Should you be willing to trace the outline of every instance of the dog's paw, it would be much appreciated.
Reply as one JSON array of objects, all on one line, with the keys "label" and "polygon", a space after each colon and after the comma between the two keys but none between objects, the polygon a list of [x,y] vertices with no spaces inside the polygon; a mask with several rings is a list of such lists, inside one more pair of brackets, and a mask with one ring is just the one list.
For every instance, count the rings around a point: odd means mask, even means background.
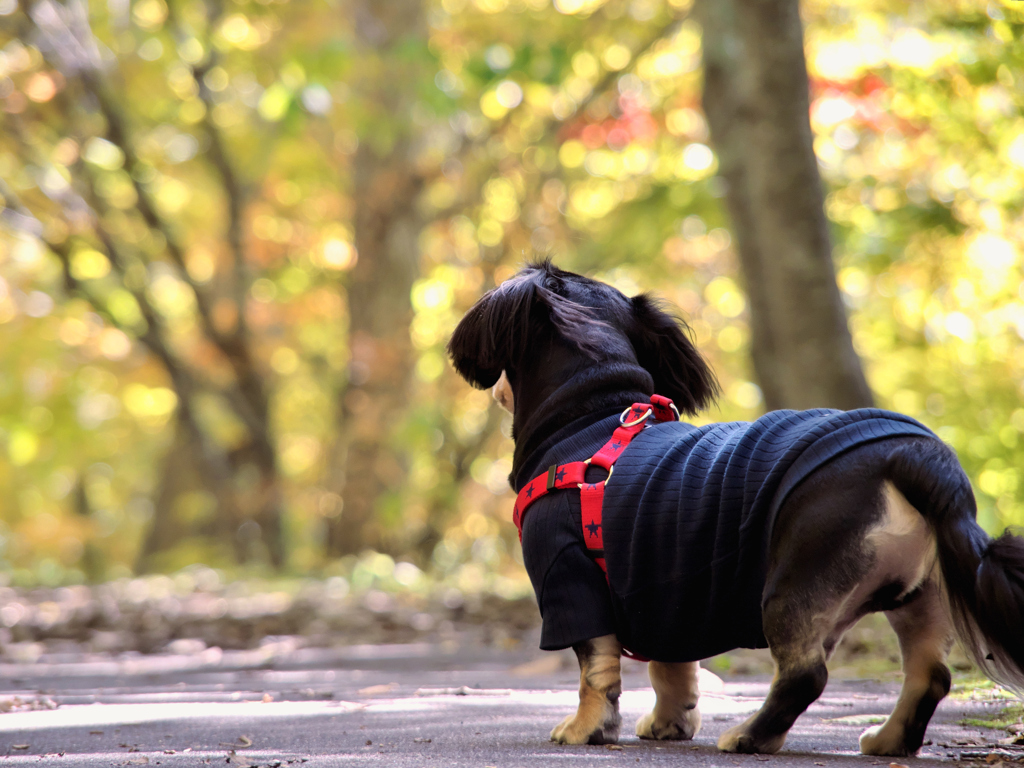
[{"label": "dog's paw", "polygon": [[720,750],[726,752],[750,754],[773,754],[779,751],[785,742],[786,734],[763,740],[757,740],[750,735],[746,729],[747,723],[729,729],[722,734],[717,745]]},{"label": "dog's paw", "polygon": [[915,754],[917,750],[909,751],[901,734],[893,735],[894,728],[886,731],[887,723],[867,729],[860,737],[859,744],[861,753],[865,755],[882,756],[899,756],[903,757]]},{"label": "dog's paw", "polygon": [[578,713],[568,716],[551,731],[550,740],[560,744],[573,745],[591,744],[596,745],[617,743],[622,719],[616,710],[613,714],[605,716],[596,724]]},{"label": "dog's paw", "polygon": [[695,708],[684,712],[680,718],[673,720],[658,718],[654,712],[649,713],[638,720],[635,729],[637,736],[643,739],[670,740],[690,740],[697,734],[701,725],[701,717],[699,711]]}]

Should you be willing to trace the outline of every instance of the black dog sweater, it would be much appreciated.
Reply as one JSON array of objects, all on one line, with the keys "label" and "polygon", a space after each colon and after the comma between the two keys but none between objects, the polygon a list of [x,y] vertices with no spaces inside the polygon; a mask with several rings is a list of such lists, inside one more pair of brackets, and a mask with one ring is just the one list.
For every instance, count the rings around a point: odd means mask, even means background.
[{"label": "black dog sweater", "polygon": [[[911,417],[877,409],[842,411],[819,409],[807,411],[774,411],[753,422],[718,423],[699,427],[680,422],[660,423],[643,430],[619,458],[605,489],[602,523],[608,579],[588,553],[583,540],[579,492],[572,489],[555,491],[531,504],[522,522],[523,559],[536,593],[542,616],[541,649],[557,650],[597,636],[614,634],[633,652],[652,659],[672,662],[700,660],[737,647],[766,647],[760,616],[773,516],[791,491],[819,466],[855,447],[890,437],[938,437]],[[618,425],[619,409],[579,419],[549,438],[527,461],[514,480],[517,491],[551,465],[587,459],[601,448]],[[604,478],[603,469],[588,469],[588,483]]]}]

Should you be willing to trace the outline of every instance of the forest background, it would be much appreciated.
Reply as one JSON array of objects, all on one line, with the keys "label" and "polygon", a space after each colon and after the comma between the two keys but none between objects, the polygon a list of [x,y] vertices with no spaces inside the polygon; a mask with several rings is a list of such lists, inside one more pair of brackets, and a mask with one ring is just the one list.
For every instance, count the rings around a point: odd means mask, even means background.
[{"label": "forest background", "polygon": [[[759,282],[750,285],[727,200],[735,188],[702,86],[710,21],[686,0],[111,0],[105,3],[0,0],[0,535],[0,579],[17,586],[94,582],[203,563],[233,575],[311,575],[363,589],[375,584],[414,590],[436,581],[511,596],[529,592],[511,517],[509,418],[451,371],[443,347],[463,311],[527,260],[545,257],[634,293],[651,289],[679,308],[722,381],[724,396],[704,420],[754,419],[768,407],[846,404],[783,394],[766,381],[765,345],[752,343]],[[869,388],[856,397],[920,418],[956,449],[976,488],[981,523],[992,533],[1024,521],[1024,296],[1021,249],[1024,238],[1024,8],[997,0],[808,0],[802,4],[812,146],[822,178],[835,281]]]}]

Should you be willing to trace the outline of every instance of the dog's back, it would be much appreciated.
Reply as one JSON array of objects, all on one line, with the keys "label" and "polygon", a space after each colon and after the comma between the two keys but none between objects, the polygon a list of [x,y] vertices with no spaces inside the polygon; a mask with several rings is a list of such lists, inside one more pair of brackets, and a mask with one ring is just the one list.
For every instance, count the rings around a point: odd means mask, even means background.
[{"label": "dog's back", "polygon": [[897,437],[914,436],[938,441],[928,428],[903,415],[871,408],[848,412],[820,409],[808,411],[775,411],[753,422],[716,423],[697,428],[681,423],[660,424],[643,431],[621,457],[605,493],[604,545],[619,638],[635,652],[662,661],[696,661],[739,647],[766,647],[761,612],[774,516],[792,491],[832,459],[861,445]]}]

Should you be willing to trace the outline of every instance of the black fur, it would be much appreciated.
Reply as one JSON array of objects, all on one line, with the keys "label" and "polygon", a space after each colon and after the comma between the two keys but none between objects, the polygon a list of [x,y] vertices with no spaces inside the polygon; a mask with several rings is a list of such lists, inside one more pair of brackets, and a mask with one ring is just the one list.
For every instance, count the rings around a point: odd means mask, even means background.
[{"label": "black fur", "polygon": [[639,364],[650,373],[654,381],[654,391],[673,400],[683,412],[694,414],[706,407],[718,394],[717,380],[695,346],[683,331],[687,327],[682,319],[669,313],[658,300],[647,294],[632,297],[633,321],[627,332]]},{"label": "black fur", "polygon": [[644,295],[630,299],[611,286],[556,268],[549,260],[529,265],[480,299],[457,326],[447,347],[455,369],[476,387],[493,387],[504,369],[514,394],[513,436],[516,442],[513,477],[524,459],[544,438],[580,417],[611,407],[646,401],[655,392],[672,398],[683,411],[693,414],[713,402],[719,387],[712,371],[686,333],[685,323],[661,309],[656,301]]},{"label": "black fur", "polygon": [[946,666],[932,668],[930,684],[928,690],[919,702],[912,719],[906,726],[905,745],[907,755],[915,755],[923,743],[926,730],[932,716],[938,705],[951,689],[952,675]]},{"label": "black fur", "polygon": [[[976,508],[971,486],[953,452],[936,439],[898,438],[859,446],[819,469],[791,494],[776,517],[768,558],[762,606],[764,632],[772,647],[803,648],[791,669],[782,669],[765,708],[755,716],[737,746],[740,751],[777,750],[794,719],[820,694],[828,675],[824,662],[846,627],[839,627],[815,649],[805,643],[814,614],[854,588],[869,570],[874,556],[864,536],[883,519],[883,485],[889,480],[926,519],[935,536],[942,575],[956,632],[975,661],[993,678],[1019,690],[1024,689],[1024,540],[1008,533],[992,541],[975,522]],[[647,294],[628,298],[612,287],[559,269],[547,261],[530,265],[476,302],[457,327],[447,348],[458,372],[477,387],[493,386],[505,370],[514,396],[513,436],[516,444],[512,478],[532,451],[556,431],[583,416],[649,399],[654,392],[670,397],[684,412],[695,413],[710,404],[719,392],[715,376],[686,333],[686,325]],[[887,611],[891,621],[910,623],[923,606],[939,606],[938,587],[929,580],[906,595],[907,586],[894,577],[877,589],[856,612]],[[949,671],[937,660],[929,687],[906,722],[903,740],[893,754],[913,754],[919,747],[933,710],[949,689]]]}]

